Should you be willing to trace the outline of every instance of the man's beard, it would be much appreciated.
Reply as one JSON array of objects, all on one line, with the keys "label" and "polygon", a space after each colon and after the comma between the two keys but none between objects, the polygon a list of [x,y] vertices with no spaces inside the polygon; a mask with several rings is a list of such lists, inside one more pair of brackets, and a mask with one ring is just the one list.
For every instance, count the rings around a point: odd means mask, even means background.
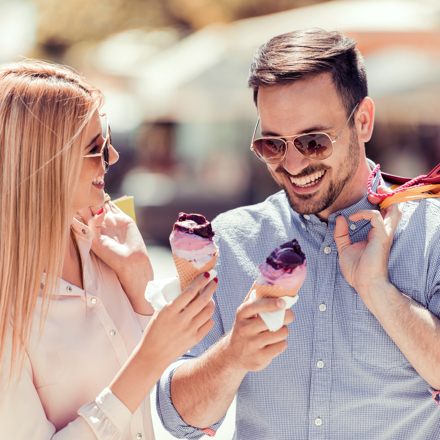
[{"label": "man's beard", "polygon": [[[327,193],[321,199],[314,199],[314,193],[304,194],[296,194],[292,195],[286,187],[276,179],[275,180],[278,184],[286,193],[289,203],[293,210],[300,214],[317,214],[324,211],[333,205],[341,194],[345,186],[354,176],[358,168],[360,161],[358,138],[356,131],[352,129],[351,133],[348,153],[344,167],[334,173],[334,177],[341,176],[341,180],[334,180],[330,182]],[[310,166],[305,169],[295,177],[300,177],[309,175],[317,171],[324,171],[330,169],[322,163],[318,165]],[[274,177],[278,174],[282,174],[289,175],[280,164],[275,173],[271,171]]]}]

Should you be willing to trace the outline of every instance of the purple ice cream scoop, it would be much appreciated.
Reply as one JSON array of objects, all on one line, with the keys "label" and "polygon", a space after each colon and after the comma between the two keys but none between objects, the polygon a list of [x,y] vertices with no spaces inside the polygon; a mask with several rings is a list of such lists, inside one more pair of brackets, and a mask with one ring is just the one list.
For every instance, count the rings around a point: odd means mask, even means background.
[{"label": "purple ice cream scoop", "polygon": [[187,214],[181,212],[177,220],[174,225],[174,231],[177,231],[190,234],[194,234],[200,237],[211,239],[214,235],[211,224],[203,215],[197,214]]},{"label": "purple ice cream scoop", "polygon": [[264,285],[275,285],[287,289],[295,288],[303,284],[306,277],[306,258],[297,240],[295,239],[279,246],[271,252],[266,261],[259,266],[260,274],[257,280],[257,284]]}]

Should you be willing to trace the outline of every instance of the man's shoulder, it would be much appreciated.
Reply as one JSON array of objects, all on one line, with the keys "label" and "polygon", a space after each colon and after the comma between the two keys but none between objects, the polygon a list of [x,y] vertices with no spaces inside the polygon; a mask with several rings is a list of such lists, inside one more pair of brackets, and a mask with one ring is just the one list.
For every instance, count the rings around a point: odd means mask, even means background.
[{"label": "man's shoulder", "polygon": [[400,232],[404,233],[405,235],[422,237],[422,235],[428,238],[435,236],[440,239],[440,198],[426,198],[406,202],[401,204],[402,216],[398,227],[397,234]]},{"label": "man's shoulder", "polygon": [[272,195],[262,202],[257,204],[239,207],[218,215],[212,222],[214,231],[218,233],[235,230],[244,231],[250,229],[254,230],[256,226],[266,222],[273,223],[282,223],[291,217],[291,210],[286,196],[284,190]]},{"label": "man's shoulder", "polygon": [[417,199],[400,204],[404,218],[419,217],[426,217],[430,218],[433,216],[435,216],[437,220],[435,223],[438,228],[440,220],[439,216],[440,214],[440,198],[427,198],[423,199]]}]

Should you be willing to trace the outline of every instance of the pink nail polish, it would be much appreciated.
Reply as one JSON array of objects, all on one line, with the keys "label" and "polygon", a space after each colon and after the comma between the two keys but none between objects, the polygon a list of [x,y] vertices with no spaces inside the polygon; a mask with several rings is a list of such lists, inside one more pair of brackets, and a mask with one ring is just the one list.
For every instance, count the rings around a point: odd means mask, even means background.
[{"label": "pink nail polish", "polygon": [[204,273],[205,278],[209,278],[210,276],[211,275],[207,272]]},{"label": "pink nail polish", "polygon": [[97,212],[96,216],[100,215],[104,210],[104,208],[102,208]]},{"label": "pink nail polish", "polygon": [[217,283],[218,283],[218,278],[216,277],[212,279],[214,280],[213,281]]}]

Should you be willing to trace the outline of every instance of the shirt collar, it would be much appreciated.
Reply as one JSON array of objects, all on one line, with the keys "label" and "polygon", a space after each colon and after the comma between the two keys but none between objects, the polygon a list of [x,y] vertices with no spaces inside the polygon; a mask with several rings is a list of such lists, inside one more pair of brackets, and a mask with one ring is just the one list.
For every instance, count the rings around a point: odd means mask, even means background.
[{"label": "shirt collar", "polygon": [[[84,280],[89,291],[89,286],[94,285],[92,284],[87,270],[86,263],[90,255],[90,251],[92,243],[92,235],[89,227],[75,218],[74,218],[71,225],[76,236],[79,251],[83,268]],[[60,287],[57,293],[60,296],[84,296],[84,290],[68,283],[64,280],[60,278]]]},{"label": "shirt collar", "polygon": [[[366,220],[361,220],[357,222],[350,221],[348,217],[361,210],[377,210],[379,209],[378,205],[373,204],[368,201],[368,193],[365,186],[365,196],[359,201],[357,203],[337,212],[333,213],[329,216],[328,223],[335,223],[337,217],[341,215],[345,217],[349,226],[349,231],[350,235],[357,231],[370,221]],[[321,220],[314,214],[306,215],[301,215],[292,210],[295,216],[302,221],[321,224]],[[384,181],[379,170],[378,170],[372,180],[371,189],[376,193],[378,186]],[[372,160],[366,159],[371,170],[373,170],[376,165]]]}]

